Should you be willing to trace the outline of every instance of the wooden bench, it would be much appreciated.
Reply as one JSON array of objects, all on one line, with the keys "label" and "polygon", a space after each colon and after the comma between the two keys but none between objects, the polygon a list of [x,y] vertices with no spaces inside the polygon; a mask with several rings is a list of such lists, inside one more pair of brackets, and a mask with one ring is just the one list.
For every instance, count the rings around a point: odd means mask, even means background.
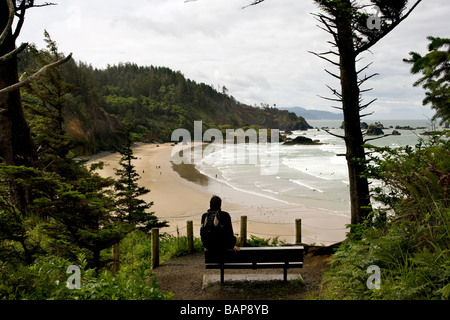
[{"label": "wooden bench", "polygon": [[249,269],[272,268],[283,268],[284,272],[284,281],[287,281],[287,269],[292,268],[302,268],[303,264],[304,246],[287,246],[285,247],[246,247],[240,248],[240,251],[236,252],[233,249],[220,251],[208,250],[205,249],[205,263],[206,269],[220,269],[221,273],[220,278],[222,284],[224,281],[224,269]]}]

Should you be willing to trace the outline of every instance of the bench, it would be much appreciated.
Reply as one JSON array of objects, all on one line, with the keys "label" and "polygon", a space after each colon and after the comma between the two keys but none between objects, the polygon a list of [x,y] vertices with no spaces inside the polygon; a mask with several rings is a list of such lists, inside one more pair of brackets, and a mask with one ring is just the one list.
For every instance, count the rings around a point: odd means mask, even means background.
[{"label": "bench", "polygon": [[287,246],[285,247],[244,247],[236,252],[232,249],[219,251],[205,249],[205,263],[206,269],[220,269],[221,273],[220,278],[222,283],[224,283],[224,269],[250,269],[273,268],[283,268],[284,272],[283,280],[287,282],[287,269],[292,268],[302,268],[303,264],[304,246]]}]

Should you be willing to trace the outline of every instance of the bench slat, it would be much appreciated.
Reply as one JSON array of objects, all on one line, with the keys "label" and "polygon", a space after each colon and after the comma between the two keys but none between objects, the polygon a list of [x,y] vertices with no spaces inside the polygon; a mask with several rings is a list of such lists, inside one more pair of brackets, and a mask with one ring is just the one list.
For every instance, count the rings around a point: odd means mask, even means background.
[{"label": "bench slat", "polygon": [[205,250],[205,263],[224,262],[231,262],[235,263],[242,262],[284,262],[295,261],[299,262],[303,261],[303,247],[260,247],[256,248],[242,248],[237,253],[232,250],[216,251]]},{"label": "bench slat", "polygon": [[205,250],[205,263],[206,269],[220,269],[221,273],[221,282],[224,283],[224,269],[248,269],[271,268],[283,268],[283,277],[286,282],[287,280],[287,269],[292,268],[302,268],[303,264],[304,246],[290,246],[288,247],[250,247],[240,248],[240,251],[236,252],[232,249],[219,251]]},{"label": "bench slat", "polygon": [[256,264],[256,268],[252,263],[226,263],[222,264],[212,263],[206,264],[206,269],[222,269],[220,268],[229,269],[255,269],[253,268],[260,269],[285,268],[302,268],[304,263],[300,262],[293,262],[295,263],[290,263],[286,265],[285,263],[260,263]]}]

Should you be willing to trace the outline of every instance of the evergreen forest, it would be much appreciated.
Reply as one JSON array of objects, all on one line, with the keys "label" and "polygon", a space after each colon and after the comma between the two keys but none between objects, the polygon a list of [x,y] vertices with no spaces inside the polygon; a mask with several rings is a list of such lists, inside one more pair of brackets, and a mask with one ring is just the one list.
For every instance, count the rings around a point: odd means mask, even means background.
[{"label": "evergreen forest", "polygon": [[[234,129],[255,126],[261,128],[276,128],[282,130],[304,130],[310,128],[305,119],[285,110],[279,110],[264,103],[259,106],[251,106],[241,103],[228,93],[227,87],[222,87],[220,92],[212,86],[187,79],[180,71],[175,71],[165,67],[147,66],[139,66],[133,63],[120,63],[116,65],[109,65],[104,69],[97,69],[84,62],[77,62],[73,59],[60,67],[60,71],[57,78],[49,79],[58,90],[54,92],[61,100],[63,125],[69,135],[78,142],[77,152],[85,155],[112,149],[117,140],[115,133],[125,123],[129,123],[139,140],[145,142],[170,142],[171,134],[176,128],[183,128],[193,132],[194,121],[201,120],[204,128]],[[57,50],[57,44],[51,40],[49,34],[45,32],[48,48],[41,50],[30,44],[18,57],[20,74],[26,73],[31,74],[44,63],[48,63],[64,56]],[[39,87],[45,87],[41,80],[36,82],[25,93],[23,99],[30,106],[42,104],[43,96],[39,94]]]}]

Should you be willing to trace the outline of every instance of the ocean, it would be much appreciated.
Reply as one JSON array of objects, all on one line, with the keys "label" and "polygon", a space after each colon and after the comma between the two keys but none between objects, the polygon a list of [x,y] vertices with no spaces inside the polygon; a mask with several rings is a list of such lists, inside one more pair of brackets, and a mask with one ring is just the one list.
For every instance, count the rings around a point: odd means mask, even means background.
[{"label": "ocean", "polygon": [[[248,195],[257,196],[288,205],[299,205],[303,207],[319,209],[333,215],[350,217],[349,186],[346,159],[338,154],[345,154],[345,145],[343,140],[327,133],[320,128],[326,127],[333,133],[343,135],[343,130],[339,128],[342,121],[338,120],[317,120],[307,122],[315,128],[304,131],[295,131],[287,137],[294,138],[300,135],[320,141],[321,145],[286,145],[278,144],[274,154],[269,155],[272,160],[277,156],[276,168],[269,173],[264,173],[261,168],[265,166],[264,160],[255,162],[250,159],[251,155],[259,151],[256,143],[245,144],[246,153],[237,154],[235,145],[225,146],[214,150],[213,154],[203,158],[201,162],[196,163],[197,170],[219,183],[225,184]],[[404,130],[398,130],[402,135],[394,135],[371,141],[373,145],[397,147],[409,145],[414,146],[420,138],[428,138],[419,134],[431,129],[427,120],[381,120],[379,121],[387,129],[383,129],[385,134],[391,133],[397,125],[415,128],[420,127],[426,129]],[[372,119],[368,124],[376,122]],[[272,152],[265,148],[264,152]],[[214,157],[214,161],[210,161],[210,157]]]}]

